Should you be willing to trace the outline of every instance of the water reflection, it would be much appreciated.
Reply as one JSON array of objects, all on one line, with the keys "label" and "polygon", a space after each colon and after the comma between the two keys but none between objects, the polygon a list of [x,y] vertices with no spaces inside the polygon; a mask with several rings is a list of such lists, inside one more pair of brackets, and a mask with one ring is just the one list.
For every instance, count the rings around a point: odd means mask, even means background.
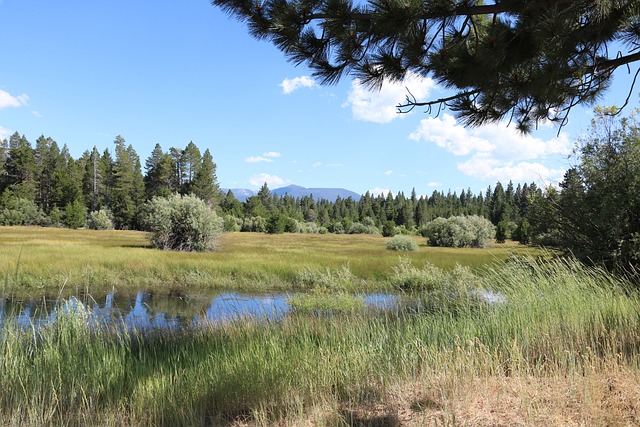
[{"label": "water reflection", "polygon": [[[249,295],[234,293],[224,293],[212,296],[198,295],[175,296],[141,291],[133,294],[109,293],[101,297],[95,297],[88,295],[73,297],[61,302],[52,298],[22,300],[7,298],[0,298],[0,323],[12,322],[22,327],[37,327],[55,322],[59,312],[82,314],[90,325],[99,326],[113,325],[122,326],[131,330],[164,329],[199,326],[212,323],[228,321],[240,318],[251,318],[261,320],[277,320],[288,314],[291,309],[287,302],[289,295],[280,294]],[[390,309],[396,302],[396,297],[389,294],[372,294],[362,296],[364,303],[371,307]]]}]

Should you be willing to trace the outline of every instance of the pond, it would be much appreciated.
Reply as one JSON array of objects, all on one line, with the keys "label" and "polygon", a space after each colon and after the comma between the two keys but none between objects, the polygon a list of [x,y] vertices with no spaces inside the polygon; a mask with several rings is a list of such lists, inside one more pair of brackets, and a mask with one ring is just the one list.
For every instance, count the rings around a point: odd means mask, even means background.
[{"label": "pond", "polygon": [[[292,310],[287,300],[292,294],[268,294],[254,295],[235,293],[222,293],[214,295],[174,295],[139,291],[132,294],[115,292],[100,296],[81,295],[62,300],[46,297],[26,300],[7,298],[0,298],[0,324],[12,322],[22,327],[37,327],[54,322],[60,311],[86,313],[90,324],[97,325],[123,325],[130,329],[142,330],[147,329],[164,329],[192,327],[242,318],[271,319],[275,320],[287,315]],[[391,308],[397,304],[398,297],[391,294],[369,294],[359,296],[369,308]]]}]

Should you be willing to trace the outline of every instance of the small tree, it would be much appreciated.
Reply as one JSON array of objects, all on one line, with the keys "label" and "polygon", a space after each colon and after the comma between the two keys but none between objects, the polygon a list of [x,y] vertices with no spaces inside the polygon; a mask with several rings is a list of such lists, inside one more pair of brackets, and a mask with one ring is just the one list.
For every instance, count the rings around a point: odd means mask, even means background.
[{"label": "small tree", "polygon": [[166,197],[155,197],[146,204],[145,227],[152,232],[151,242],[154,247],[166,250],[199,251],[210,251],[217,248],[218,241],[223,228],[223,222],[209,206],[202,200],[194,196],[176,194]]},{"label": "small tree", "polygon": [[396,233],[395,224],[393,221],[389,220],[385,222],[384,221],[382,232],[383,237],[391,237],[395,236]]},{"label": "small tree", "polygon": [[64,226],[74,229],[80,228],[84,226],[86,221],[86,207],[78,200],[68,203],[65,207],[63,220]]}]

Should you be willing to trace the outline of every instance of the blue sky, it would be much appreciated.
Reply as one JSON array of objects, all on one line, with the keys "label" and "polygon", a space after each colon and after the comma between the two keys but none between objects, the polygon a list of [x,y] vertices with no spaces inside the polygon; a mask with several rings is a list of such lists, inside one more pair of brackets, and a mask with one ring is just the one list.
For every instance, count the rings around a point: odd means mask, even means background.
[{"label": "blue sky", "polygon": [[[17,131],[33,142],[42,134],[68,146],[75,159],[92,146],[113,151],[113,141],[118,134],[134,147],[144,163],[157,142],[164,148],[183,147],[191,140],[203,151],[209,147],[218,166],[218,179],[221,187],[257,189],[266,181],[271,189],[291,184],[309,187],[342,187],[361,193],[399,191],[430,195],[434,190],[457,191],[470,187],[475,193],[498,181],[533,182],[544,185],[557,181],[574,160],[568,158],[576,138],[587,129],[592,111],[576,108],[559,136],[555,127],[542,127],[526,137],[501,124],[466,130],[446,111],[436,118],[419,111],[406,115],[395,114],[395,105],[404,99],[406,87],[423,99],[439,97],[443,92],[431,81],[412,77],[402,85],[385,85],[380,93],[370,93],[348,78],[336,86],[318,86],[305,66],[295,67],[271,44],[251,38],[243,25],[204,0],[109,0],[0,0],[0,53],[0,138]],[[623,104],[631,77],[621,69],[601,104]],[[638,107],[637,96],[632,97],[631,107]]]}]

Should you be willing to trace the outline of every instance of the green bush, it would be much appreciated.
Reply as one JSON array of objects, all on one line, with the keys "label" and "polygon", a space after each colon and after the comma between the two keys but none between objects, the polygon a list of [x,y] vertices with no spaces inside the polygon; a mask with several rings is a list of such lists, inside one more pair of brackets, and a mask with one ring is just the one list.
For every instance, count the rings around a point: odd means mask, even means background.
[{"label": "green bush", "polygon": [[405,235],[396,235],[389,240],[386,245],[387,249],[397,251],[415,251],[418,249],[418,245],[412,237]]},{"label": "green bush", "polygon": [[382,230],[382,233],[383,237],[393,237],[396,233],[396,227],[394,222],[389,220],[389,221],[384,222]]},{"label": "green bush", "polygon": [[223,224],[223,228],[224,232],[236,232],[241,230],[242,220],[239,219],[232,215],[229,215],[224,217]]},{"label": "green bush", "polygon": [[98,230],[112,230],[114,227],[112,217],[109,211],[105,209],[101,209],[97,211],[93,211],[89,214],[87,218],[86,225],[89,229]]},{"label": "green bush", "polygon": [[210,251],[216,249],[223,226],[222,219],[202,200],[195,196],[175,194],[167,197],[155,197],[147,203],[145,210],[146,214],[144,220],[146,227],[152,232],[151,242],[154,247],[167,250],[198,251]]},{"label": "green bush", "polygon": [[47,218],[43,211],[38,207],[34,201],[23,198],[10,198],[5,204],[4,208],[0,212],[0,225],[42,225],[46,223]]},{"label": "green bush", "polygon": [[78,200],[68,203],[65,207],[63,221],[63,223],[66,227],[74,229],[80,228],[85,226],[86,218],[86,206]]},{"label": "green bush", "polygon": [[429,245],[433,246],[448,247],[484,247],[487,241],[494,238],[495,234],[495,229],[489,220],[478,216],[457,216],[446,219],[442,218],[437,218],[425,225],[425,233],[427,236]]},{"label": "green bush", "polygon": [[379,234],[380,232],[375,225],[368,225],[358,222],[354,222],[351,226],[348,232],[348,234]]},{"label": "green bush", "polygon": [[280,234],[284,233],[287,223],[288,217],[276,212],[276,213],[271,214],[266,223],[266,232],[269,234]]}]

